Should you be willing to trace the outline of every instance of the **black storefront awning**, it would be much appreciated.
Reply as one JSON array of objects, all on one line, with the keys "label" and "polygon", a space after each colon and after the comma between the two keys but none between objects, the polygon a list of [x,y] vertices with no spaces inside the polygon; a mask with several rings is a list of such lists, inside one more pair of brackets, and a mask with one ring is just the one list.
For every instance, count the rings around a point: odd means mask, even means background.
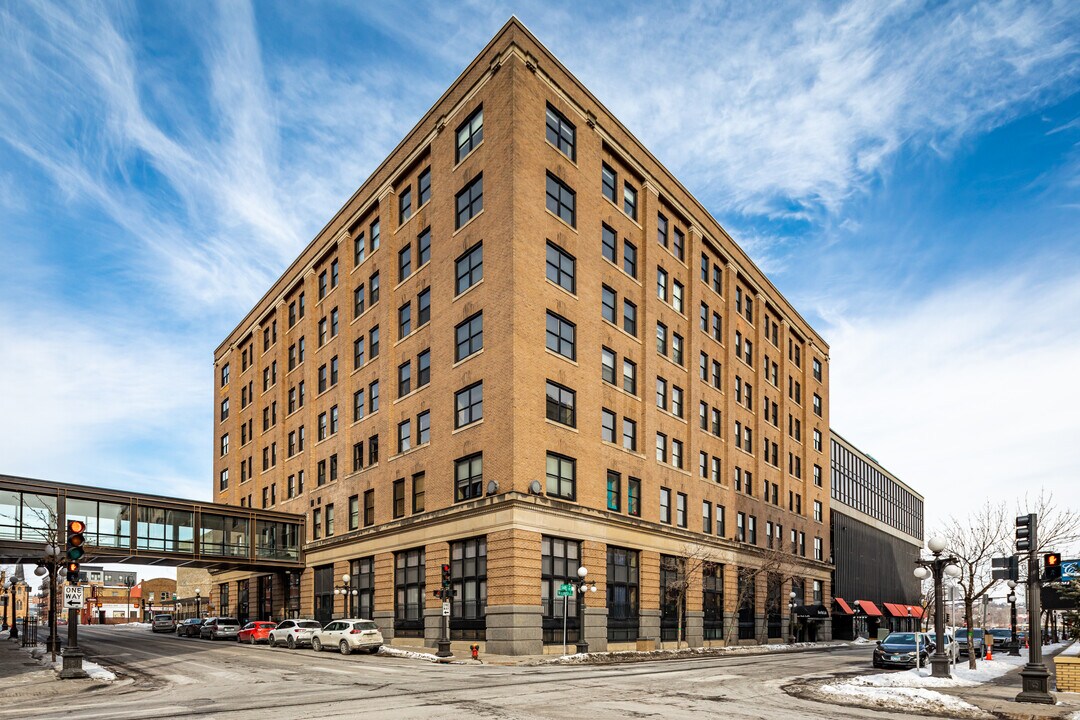
[{"label": "black storefront awning", "polygon": [[793,608],[794,616],[814,620],[828,619],[830,615],[825,605],[817,604],[815,605],[798,605]]}]

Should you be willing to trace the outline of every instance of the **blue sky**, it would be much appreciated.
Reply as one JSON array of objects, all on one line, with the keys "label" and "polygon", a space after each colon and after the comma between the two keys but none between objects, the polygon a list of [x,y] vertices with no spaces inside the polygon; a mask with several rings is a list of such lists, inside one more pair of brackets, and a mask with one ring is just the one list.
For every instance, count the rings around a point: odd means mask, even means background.
[{"label": "blue sky", "polygon": [[0,284],[0,472],[208,498],[212,483],[212,351],[290,261],[414,124],[512,13],[517,15],[692,191],[832,345],[832,426],[926,495],[931,522],[969,501],[1006,500],[1045,487],[1073,509],[1080,507],[1080,387],[1074,368],[1080,353],[1080,6],[1069,2],[889,3],[690,3],[661,7],[620,3],[49,3],[0,4],[0,251],[6,271]]}]

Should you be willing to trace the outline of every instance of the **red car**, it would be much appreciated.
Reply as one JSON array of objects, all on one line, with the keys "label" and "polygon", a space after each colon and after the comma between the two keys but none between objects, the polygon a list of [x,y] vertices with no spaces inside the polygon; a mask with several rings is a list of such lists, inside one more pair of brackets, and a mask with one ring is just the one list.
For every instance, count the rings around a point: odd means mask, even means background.
[{"label": "red car", "polygon": [[245,625],[237,634],[237,641],[241,643],[246,642],[253,645],[260,642],[267,642],[269,632],[276,627],[277,623],[265,621],[253,621]]}]

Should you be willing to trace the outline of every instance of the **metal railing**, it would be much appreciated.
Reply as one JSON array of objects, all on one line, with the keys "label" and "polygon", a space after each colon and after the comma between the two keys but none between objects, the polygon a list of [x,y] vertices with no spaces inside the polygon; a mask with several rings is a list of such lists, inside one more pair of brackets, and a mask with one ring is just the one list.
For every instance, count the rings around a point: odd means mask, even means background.
[{"label": "metal railing", "polygon": [[38,621],[36,617],[25,617],[22,622],[21,639],[21,643],[24,648],[37,645],[37,637]]}]

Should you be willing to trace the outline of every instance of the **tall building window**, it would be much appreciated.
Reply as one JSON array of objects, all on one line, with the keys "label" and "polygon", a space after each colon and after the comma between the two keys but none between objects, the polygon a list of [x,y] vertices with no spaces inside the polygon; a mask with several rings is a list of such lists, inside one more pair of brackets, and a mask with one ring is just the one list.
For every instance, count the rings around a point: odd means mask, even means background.
[{"label": "tall building window", "polygon": [[398,453],[406,452],[411,449],[411,420],[406,420],[398,423]]},{"label": "tall building window", "polygon": [[405,337],[411,333],[412,323],[411,302],[407,302],[400,307],[398,312],[399,332],[399,339]]},{"label": "tall building window", "polygon": [[621,508],[621,477],[619,473],[609,470],[608,469],[606,481],[607,503],[607,509],[615,512],[619,512]]},{"label": "tall building window", "polygon": [[411,218],[412,212],[412,189],[410,185],[402,191],[399,196],[399,225],[404,223]]},{"label": "tall building window", "polygon": [[428,410],[420,413],[417,417],[417,443],[420,445],[430,442],[430,411]]},{"label": "tall building window", "polygon": [[575,341],[576,329],[574,324],[562,317],[547,310],[546,319],[546,344],[547,348],[572,360],[576,359]]},{"label": "tall building window", "polygon": [[375,511],[374,496],[375,492],[374,489],[369,489],[364,492],[364,526],[369,527],[373,525],[375,521]]},{"label": "tall building window", "polygon": [[571,427],[576,427],[575,401],[576,397],[575,391],[548,380],[546,384],[546,418]]},{"label": "tall building window", "polygon": [[636,364],[624,357],[623,366],[623,389],[632,395],[636,395]]},{"label": "tall building window", "polygon": [[430,228],[426,228],[417,236],[417,265],[421,267],[430,261],[431,247],[431,232]]},{"label": "tall building window", "polygon": [[687,494],[679,492],[676,496],[676,523],[678,527],[687,528]]},{"label": "tall building window", "polygon": [[418,327],[423,325],[430,321],[430,314],[431,290],[428,288],[418,293],[417,299],[417,323]]},{"label": "tall building window", "polygon": [[482,453],[478,453],[455,460],[455,503],[481,497],[483,492],[482,483]]},{"label": "tall building window", "polygon": [[542,641],[547,644],[561,643],[565,626],[567,642],[576,642],[580,633],[578,618],[577,597],[570,597],[565,599],[558,596],[558,590],[561,585],[575,581],[577,577],[577,571],[581,564],[581,547],[578,541],[542,535],[541,601],[542,607]]},{"label": "tall building window", "polygon": [[483,323],[482,312],[479,312],[457,325],[455,331],[456,339],[455,362],[460,361],[483,348]]},{"label": "tall building window", "polygon": [[359,515],[359,495],[354,495],[349,497],[348,502],[349,515],[348,520],[348,527],[350,531],[358,529],[360,520]]},{"label": "tall building window", "polygon": [[546,108],[546,139],[572,161],[576,160],[576,133],[575,126],[549,104]]},{"label": "tall building window", "polygon": [[639,478],[629,477],[627,484],[627,511],[629,515],[639,517],[641,513],[640,498],[641,500],[641,482]]},{"label": "tall building window", "polygon": [[405,480],[402,478],[394,481],[392,487],[392,503],[393,517],[398,518],[403,517],[405,513]]},{"label": "tall building window", "polygon": [[455,428],[460,428],[483,419],[483,385],[481,381],[460,390],[455,395]]},{"label": "tall building window", "polygon": [[483,275],[482,256],[482,243],[477,243],[456,260],[456,294],[459,295],[482,279]]},{"label": "tall building window", "polygon": [[635,304],[624,298],[623,307],[623,330],[636,338],[637,328],[637,308]]},{"label": "tall building window", "polygon": [[421,207],[430,200],[431,194],[431,173],[430,166],[420,173],[418,180],[418,207]]},{"label": "tall building window", "polygon": [[668,238],[669,222],[666,216],[661,213],[657,215],[657,235],[658,243],[665,247],[668,247]]},{"label": "tall building window", "polygon": [[601,313],[604,320],[613,324],[617,323],[617,296],[614,290],[602,284]]},{"label": "tall building window", "polygon": [[623,427],[622,444],[625,449],[632,451],[637,451],[636,432],[637,424],[633,419],[623,417]]},{"label": "tall building window", "polygon": [[723,598],[723,565],[713,562],[704,562],[703,567],[703,628],[705,640],[712,640],[723,639],[724,635],[723,620],[724,605]]},{"label": "tall building window", "polygon": [[616,547],[609,545],[607,549],[607,562],[606,585],[608,642],[624,642],[637,640],[639,631],[639,551]]},{"label": "tall building window", "polygon": [[666,524],[671,524],[672,520],[671,509],[671,491],[669,488],[661,487],[660,492],[660,522]]},{"label": "tall building window", "polygon": [[481,173],[466,185],[456,196],[456,228],[460,228],[483,209],[483,178]]},{"label": "tall building window", "polygon": [[412,514],[424,512],[425,508],[425,498],[426,494],[425,487],[425,474],[423,472],[412,475]]},{"label": "tall building window", "polygon": [[602,440],[608,442],[615,443],[615,429],[617,417],[615,413],[605,408],[602,408]]},{"label": "tall building window", "polygon": [[450,625],[450,637],[454,640],[484,640],[486,624],[485,619],[487,594],[486,537],[471,538],[450,543],[451,588],[453,592]]},{"label": "tall building window", "polygon": [[546,177],[546,205],[547,209],[572,227],[576,227],[576,193],[567,185],[550,173]]},{"label": "tall building window", "polygon": [[637,220],[637,190],[630,185],[629,182],[624,182],[623,195],[623,208],[625,213],[633,220]]},{"label": "tall building window", "polygon": [[422,547],[395,553],[395,618],[394,627],[395,635],[399,637],[423,637],[424,627],[423,611],[425,600],[425,551]]},{"label": "tall building window", "polygon": [[483,110],[481,106],[467,118],[458,128],[456,132],[456,146],[455,163],[459,162],[473,150],[483,139]]},{"label": "tall building window", "polygon": [[411,275],[412,271],[412,248],[411,244],[406,244],[399,252],[398,264],[399,266],[399,282],[403,281]]},{"label": "tall building window", "polygon": [[615,231],[605,224],[602,224],[602,256],[613,263],[617,263],[617,235]]},{"label": "tall building window", "polygon": [[624,248],[623,261],[623,267],[624,271],[633,278],[637,278],[637,249],[635,245],[628,240],[624,239],[623,248]]},{"label": "tall building window", "polygon": [[546,245],[546,278],[571,293],[576,293],[575,274],[575,258],[550,241]]},{"label": "tall building window", "polygon": [[572,458],[549,452],[546,461],[547,485],[546,491],[547,495],[574,501],[576,497],[576,461]]},{"label": "tall building window", "polygon": [[616,356],[614,352],[606,347],[602,347],[601,352],[601,376],[603,381],[612,384],[616,384],[615,371]]},{"label": "tall building window", "polygon": [[606,164],[602,164],[602,194],[613,203],[617,203],[616,194],[617,176],[615,171]]},{"label": "tall building window", "polygon": [[349,617],[368,618],[373,617],[374,611],[375,578],[374,557],[370,556],[351,561],[350,566],[351,579],[350,584],[351,588],[357,592],[356,596],[350,596]]}]

